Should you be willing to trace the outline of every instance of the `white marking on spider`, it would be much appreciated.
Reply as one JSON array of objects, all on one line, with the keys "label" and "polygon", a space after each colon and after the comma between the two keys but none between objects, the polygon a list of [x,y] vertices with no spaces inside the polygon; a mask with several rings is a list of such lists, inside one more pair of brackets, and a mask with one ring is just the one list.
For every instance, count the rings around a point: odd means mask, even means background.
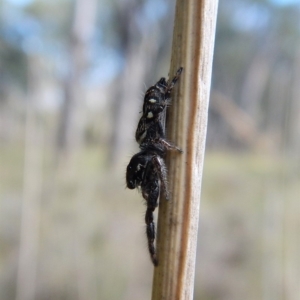
[{"label": "white marking on spider", "polygon": [[148,111],[147,118],[153,118],[153,114],[151,111],[149,113]]},{"label": "white marking on spider", "polygon": [[156,103],[158,101],[154,99],[149,99],[149,102],[152,103]]}]

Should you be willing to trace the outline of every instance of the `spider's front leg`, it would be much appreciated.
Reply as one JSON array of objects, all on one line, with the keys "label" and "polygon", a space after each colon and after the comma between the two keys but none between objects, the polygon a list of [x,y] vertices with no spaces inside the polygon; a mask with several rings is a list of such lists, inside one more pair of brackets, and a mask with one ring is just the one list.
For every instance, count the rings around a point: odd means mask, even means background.
[{"label": "spider's front leg", "polygon": [[183,70],[183,69],[181,66],[177,71],[174,77],[170,83],[168,83],[168,84],[165,95],[166,95],[166,99],[169,99],[170,97],[171,92],[179,78]]}]

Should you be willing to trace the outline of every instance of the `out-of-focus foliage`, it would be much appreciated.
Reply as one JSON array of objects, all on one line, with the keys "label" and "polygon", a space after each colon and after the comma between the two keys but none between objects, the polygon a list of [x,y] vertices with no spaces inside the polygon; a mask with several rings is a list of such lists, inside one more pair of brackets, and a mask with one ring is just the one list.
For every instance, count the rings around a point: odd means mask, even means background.
[{"label": "out-of-focus foliage", "polygon": [[[174,12],[174,3],[167,0],[72,0],[5,0],[0,3],[0,267],[0,299],[83,299],[150,299],[152,266],[148,259],[143,220],[144,208],[140,194],[125,189],[125,167],[135,150],[134,132],[146,87],[168,72]],[[268,0],[226,0],[219,3],[207,143],[207,159],[204,174],[195,292],[195,299],[212,300],[243,299],[280,300],[285,299],[298,300],[300,271],[299,264],[299,196],[300,101],[300,77],[299,4]]]},{"label": "out-of-focus foliage", "polygon": [[241,147],[247,145],[256,148],[255,140],[259,139],[256,130],[269,142],[268,147],[275,151],[276,146],[286,143],[290,150],[296,152],[299,139],[296,135],[294,129],[299,127],[299,123],[295,124],[296,114],[295,109],[298,105],[297,79],[299,75],[299,49],[300,45],[299,24],[299,5],[283,6],[276,6],[270,1],[221,1],[219,11],[215,50],[213,76],[213,90],[220,92],[245,112],[252,122],[255,129],[252,140],[239,136],[236,140],[237,128],[228,128],[232,125],[218,126],[223,121],[224,115],[213,103],[214,97],[212,97],[212,107],[208,138],[208,145],[215,146],[233,145]]}]

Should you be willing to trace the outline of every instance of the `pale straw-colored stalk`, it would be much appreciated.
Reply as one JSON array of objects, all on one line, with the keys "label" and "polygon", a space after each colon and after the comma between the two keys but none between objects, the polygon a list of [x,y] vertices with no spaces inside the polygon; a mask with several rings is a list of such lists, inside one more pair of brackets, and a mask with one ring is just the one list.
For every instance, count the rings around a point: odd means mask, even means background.
[{"label": "pale straw-colored stalk", "polygon": [[212,65],[214,47],[215,31],[218,0],[177,0],[173,38],[171,66],[169,75],[171,79],[179,67],[185,68],[174,90],[171,105],[168,109],[166,126],[167,138],[182,149],[184,153],[169,152],[167,158],[169,185],[172,198],[168,201],[162,197],[160,201],[158,223],[157,246],[159,265],[155,267],[153,285],[152,300],[193,300],[196,252],[200,204],[202,174],[204,159],[209,97],[210,93]]}]

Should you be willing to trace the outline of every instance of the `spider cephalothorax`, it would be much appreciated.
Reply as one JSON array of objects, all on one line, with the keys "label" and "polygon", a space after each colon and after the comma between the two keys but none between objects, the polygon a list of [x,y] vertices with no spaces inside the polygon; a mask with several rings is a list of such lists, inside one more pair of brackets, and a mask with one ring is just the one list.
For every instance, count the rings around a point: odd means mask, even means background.
[{"label": "spider cephalothorax", "polygon": [[161,78],[156,84],[152,86],[147,90],[144,98],[143,111],[142,117],[140,119],[137,127],[135,136],[136,140],[140,145],[140,149],[145,149],[150,144],[154,144],[160,148],[158,149],[173,150],[181,150],[165,140],[164,118],[165,114],[164,110],[171,102],[171,92],[175,85],[178,80],[183,68],[179,68],[174,78],[170,82],[166,82],[165,78]]},{"label": "spider cephalothorax", "polygon": [[131,189],[140,188],[144,199],[146,200],[147,208],[145,216],[146,230],[149,251],[151,259],[155,266],[158,262],[154,244],[155,238],[155,226],[153,213],[158,203],[160,192],[162,190],[166,199],[169,199],[169,195],[167,179],[167,169],[163,158],[167,150],[176,150],[182,152],[179,148],[173,145],[165,139],[164,118],[164,110],[171,101],[170,94],[182,71],[182,68],[180,68],[171,82],[166,82],[165,78],[161,78],[156,84],[148,89],[144,97],[143,112],[142,116],[138,124],[135,136],[141,150],[131,158],[126,171],[126,181],[127,187]]},{"label": "spider cephalothorax", "polygon": [[154,85],[147,90],[145,94],[143,108],[143,116],[149,119],[155,118],[159,117],[160,113],[164,110],[167,105],[170,104],[171,92],[179,77],[183,69],[184,68],[179,68],[174,78],[170,82],[166,82],[166,79],[163,77]]}]

